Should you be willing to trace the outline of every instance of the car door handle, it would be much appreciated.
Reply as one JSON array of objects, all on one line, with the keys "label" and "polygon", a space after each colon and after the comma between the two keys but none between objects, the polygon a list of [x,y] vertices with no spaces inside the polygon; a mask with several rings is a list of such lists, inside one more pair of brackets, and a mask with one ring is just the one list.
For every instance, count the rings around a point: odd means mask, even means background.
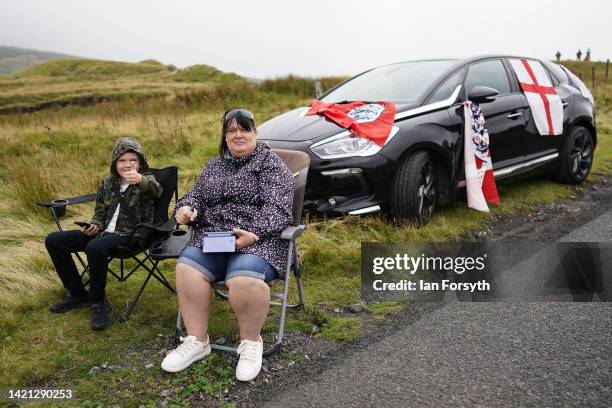
[{"label": "car door handle", "polygon": [[567,101],[563,101],[562,104],[563,108],[567,107],[569,103]]},{"label": "car door handle", "polygon": [[521,116],[522,116],[522,112],[514,112],[516,113],[512,113],[507,116],[508,119],[515,119]]}]

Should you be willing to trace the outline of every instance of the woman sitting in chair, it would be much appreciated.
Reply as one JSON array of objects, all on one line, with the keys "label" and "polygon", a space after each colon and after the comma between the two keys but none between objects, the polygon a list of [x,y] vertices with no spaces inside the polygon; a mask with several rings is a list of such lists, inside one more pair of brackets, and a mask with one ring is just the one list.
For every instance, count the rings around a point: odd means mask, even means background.
[{"label": "woman sitting in chair", "polygon": [[[110,175],[101,182],[97,192],[94,215],[89,223],[83,223],[80,230],[58,231],[48,235],[45,242],[46,247],[64,287],[69,291],[67,296],[50,307],[51,312],[60,313],[91,304],[91,329],[96,330],[104,329],[109,321],[104,306],[105,289],[108,263],[114,247],[128,244],[131,240],[130,236],[138,223],[153,223],[155,209],[153,201],[162,194],[162,188],[149,169],[143,149],[134,138],[119,138],[116,143],[111,154]],[[87,254],[90,283],[89,294],[85,289],[70,253],[83,251]]]},{"label": "woman sitting in chair", "polygon": [[[176,284],[180,310],[188,335],[178,347],[167,355],[161,365],[165,371],[177,372],[210,354],[211,350],[208,334],[208,325],[212,294],[212,283],[224,281],[229,290],[229,300],[238,322],[241,342],[237,351],[240,357],[236,370],[236,378],[241,381],[250,381],[258,375],[262,364],[263,343],[260,333],[266,319],[270,300],[270,289],[267,283],[275,280],[286,265],[288,253],[288,242],[280,238],[280,233],[292,222],[293,176],[280,157],[263,144],[256,144],[256,129],[253,114],[246,109],[231,109],[223,114],[219,156],[208,161],[191,190],[176,203],[175,216],[178,224],[191,224],[195,232],[178,259],[176,269]],[[206,232],[232,231],[236,237],[234,252],[210,252],[202,245]]]}]

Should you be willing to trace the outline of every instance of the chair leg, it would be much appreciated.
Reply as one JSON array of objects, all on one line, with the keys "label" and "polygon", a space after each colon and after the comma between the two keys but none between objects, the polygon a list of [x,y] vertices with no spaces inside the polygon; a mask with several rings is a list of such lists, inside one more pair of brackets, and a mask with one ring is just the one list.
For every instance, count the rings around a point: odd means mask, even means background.
[{"label": "chair leg", "polygon": [[180,342],[180,337],[184,337],[185,336],[185,332],[183,331],[182,324],[182,316],[179,307],[179,310],[177,316],[176,327],[175,331],[174,344],[177,348]]},{"label": "chair leg", "polygon": [[219,299],[221,299],[228,300],[229,298],[228,294],[224,293],[222,290],[216,289],[214,291],[215,296]]},{"label": "chair leg", "polygon": [[152,272],[149,271],[149,273],[147,277],[141,286],[139,291],[137,295],[132,303],[128,309],[127,313],[125,314],[124,319],[127,321],[130,315],[138,301],[143,291],[146,286],[152,275]]},{"label": "chair leg", "polygon": [[[107,268],[107,272],[114,276],[120,283],[122,280],[122,276],[118,275],[115,271],[110,268],[110,262],[112,259],[113,258],[109,258],[109,265]],[[121,262],[121,275],[123,275],[122,268],[123,270],[123,265]]]},{"label": "chair leg", "polygon": [[159,261],[153,261],[147,254],[147,259],[151,262],[152,266],[151,267],[151,274],[152,272],[154,278],[157,280],[169,290],[173,293],[177,294],[175,289],[157,267]]},{"label": "chair leg", "polygon": [[[87,264],[82,258],[79,253],[74,253],[78,261],[81,265],[83,269],[81,273],[80,274],[81,279],[83,279],[84,275],[87,273],[89,277],[89,268]],[[84,287],[89,283],[89,278],[82,283]]]},{"label": "chair leg", "polygon": [[141,267],[144,267],[146,270],[145,261],[147,260],[148,256],[147,256],[143,259],[142,260],[135,256],[132,256],[132,259],[137,262],[137,265],[133,267],[131,271],[124,275],[123,264],[123,258],[121,261],[122,265],[121,278],[122,281],[125,281],[134,273]]},{"label": "chair leg", "polygon": [[111,312],[119,322],[123,322],[127,320],[122,316],[121,316],[111,302],[105,296],[104,301],[106,305],[107,305]]},{"label": "chair leg", "polygon": [[286,274],[283,287],[283,293],[281,305],[281,310],[279,320],[279,326],[276,343],[272,347],[269,351],[264,354],[267,356],[269,356],[280,351],[282,349],[282,345],[284,334],[286,314],[287,309],[288,305],[288,292],[290,276],[290,269],[292,260],[293,250],[294,250],[293,241],[289,242],[289,251],[287,263],[286,268]]},{"label": "chair leg", "polygon": [[[301,308],[304,304],[302,285],[301,274],[301,265],[298,254],[297,247],[294,247],[294,272],[296,279],[297,288],[298,294],[298,302],[295,307]],[[289,306],[294,308],[294,304]]]}]

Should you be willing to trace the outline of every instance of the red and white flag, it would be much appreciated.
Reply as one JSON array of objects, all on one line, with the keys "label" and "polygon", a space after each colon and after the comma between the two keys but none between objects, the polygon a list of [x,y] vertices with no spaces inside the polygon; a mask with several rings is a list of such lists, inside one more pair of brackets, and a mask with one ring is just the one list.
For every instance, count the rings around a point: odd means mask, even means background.
[{"label": "red and white flag", "polygon": [[563,109],[562,102],[551,82],[549,77],[540,61],[521,59],[511,59],[510,62],[517,76],[522,90],[527,98],[529,104],[538,130],[541,135],[558,135],[563,133]]},{"label": "red and white flag", "polygon": [[396,107],[394,103],[390,102],[378,102],[374,103],[354,102],[346,104],[327,104],[318,100],[314,100],[305,115],[312,115],[317,114],[325,116],[341,127],[349,129],[356,135],[367,139],[382,147],[388,138],[394,123]]},{"label": "red and white flag", "polygon": [[497,205],[501,204],[498,194],[494,177],[492,163],[489,146],[489,136],[485,124],[484,117],[478,104],[470,101],[464,102],[464,124],[465,128],[464,137],[464,151],[465,175],[468,205],[471,208],[481,211],[489,212],[489,208],[487,202]]}]

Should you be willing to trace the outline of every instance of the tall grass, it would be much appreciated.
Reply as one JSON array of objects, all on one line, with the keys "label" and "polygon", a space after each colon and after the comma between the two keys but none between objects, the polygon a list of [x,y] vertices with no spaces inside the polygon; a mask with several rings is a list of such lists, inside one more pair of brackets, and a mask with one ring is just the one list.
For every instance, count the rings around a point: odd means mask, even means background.
[{"label": "tall grass", "polygon": [[291,75],[288,76],[265,80],[259,85],[259,88],[264,91],[282,94],[293,94],[308,98],[315,98],[315,83],[320,82],[323,93],[329,90],[334,86],[347,79],[347,77],[335,77],[307,78]]}]

